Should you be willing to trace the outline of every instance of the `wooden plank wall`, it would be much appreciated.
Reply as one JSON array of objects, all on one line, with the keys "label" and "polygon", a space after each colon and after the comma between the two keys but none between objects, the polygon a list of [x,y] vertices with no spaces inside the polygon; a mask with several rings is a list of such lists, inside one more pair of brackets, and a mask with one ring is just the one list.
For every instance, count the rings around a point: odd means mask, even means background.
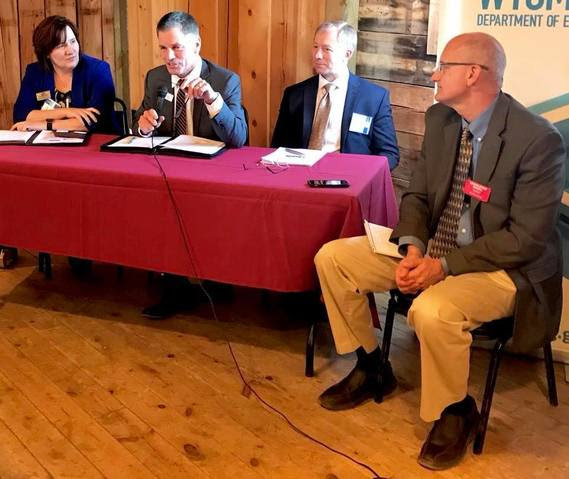
[{"label": "wooden plank wall", "polygon": [[433,84],[430,77],[437,58],[426,54],[429,0],[360,0],[358,30],[357,74],[373,81],[390,90],[394,120],[401,153],[400,165],[393,173],[394,183],[403,188],[407,186],[414,163],[420,150],[424,131],[424,113],[434,100]]},{"label": "wooden plank wall", "polygon": [[[12,108],[19,90],[20,80],[28,64],[36,61],[32,43],[33,29],[45,18],[52,15],[64,15],[78,25],[81,47],[83,52],[96,57],[105,59],[110,65],[116,81],[116,70],[122,70],[123,57],[116,55],[115,35],[120,38],[121,27],[116,14],[117,6],[123,1],[99,0],[0,0],[0,90],[3,94],[0,103],[0,128],[8,128],[12,123]],[[119,95],[124,90],[118,89]]]},{"label": "wooden plank wall", "polygon": [[232,42],[237,48],[233,49],[229,58],[229,68],[239,73],[242,80],[243,100],[249,114],[250,144],[263,146],[269,144],[283,91],[286,86],[312,75],[310,56],[314,29],[324,19],[326,2],[311,0],[230,0],[230,10],[237,9],[237,13],[231,17],[234,23],[230,27],[230,38],[237,40]]},{"label": "wooden plank wall", "polygon": [[17,0],[1,0],[0,5],[0,100],[0,128],[6,128],[12,124],[12,105],[19,90],[20,78],[20,64],[18,38],[18,21]]}]

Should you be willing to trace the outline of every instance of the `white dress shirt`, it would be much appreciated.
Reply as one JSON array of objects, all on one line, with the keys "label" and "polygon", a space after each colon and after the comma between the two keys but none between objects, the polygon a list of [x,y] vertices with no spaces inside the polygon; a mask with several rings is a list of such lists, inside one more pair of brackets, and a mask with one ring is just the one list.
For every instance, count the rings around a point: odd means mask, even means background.
[{"label": "white dress shirt", "polygon": [[[217,96],[211,104],[204,103],[208,111],[210,118],[214,118],[223,106],[223,100],[218,92]],[[190,98],[186,103],[186,116],[188,125],[187,128],[188,135],[193,135],[193,115],[194,99]],[[202,61],[201,57],[195,66],[185,78],[182,87],[184,88],[193,80],[201,76]],[[174,92],[173,91],[174,103],[174,110],[176,113],[177,109],[176,101],[178,90],[178,83],[181,78],[176,75],[171,75],[171,82]]]}]

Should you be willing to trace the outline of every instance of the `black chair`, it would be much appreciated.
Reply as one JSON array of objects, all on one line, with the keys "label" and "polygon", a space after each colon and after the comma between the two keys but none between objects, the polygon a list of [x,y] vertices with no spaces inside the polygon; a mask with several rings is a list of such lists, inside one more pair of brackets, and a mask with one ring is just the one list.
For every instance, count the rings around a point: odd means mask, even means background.
[{"label": "black chair", "polygon": [[51,279],[52,277],[51,257],[50,254],[40,252],[38,255],[38,271],[44,273],[45,279]]},{"label": "black chair", "polygon": [[117,125],[120,129],[119,134],[122,135],[129,135],[130,131],[127,112],[128,111],[126,103],[120,98],[116,97],[114,99],[114,112],[117,119]]},{"label": "black chair", "polygon": [[247,130],[246,140],[244,146],[249,146],[249,140],[250,136],[249,131],[250,133],[249,126],[249,117],[248,112],[245,106],[243,104],[241,105],[244,112],[245,122],[246,122]]},{"label": "black chair", "polygon": [[[480,424],[474,443],[474,454],[482,454],[492,401],[496,383],[498,371],[505,345],[512,336],[513,332],[513,317],[505,317],[486,323],[470,332],[474,339],[495,341],[491,356],[482,403]],[[394,320],[396,313],[406,316],[412,302],[416,295],[406,295],[397,290],[391,290],[387,310],[382,343],[382,364],[387,364]],[[558,406],[558,400],[552,354],[551,343],[547,342],[543,345],[543,349],[548,389],[548,399],[552,406]]]},{"label": "black chair", "polygon": [[[513,333],[513,317],[497,319],[484,324],[471,332],[474,339],[495,341],[491,356],[482,403],[479,429],[475,438],[473,450],[475,454],[481,454],[483,449],[489,416],[500,363],[505,346]],[[398,290],[391,290],[387,309],[382,341],[382,355],[381,362],[383,366],[388,362],[395,313],[406,316],[411,305],[416,295],[403,294]],[[544,359],[548,389],[548,398],[551,406],[558,406],[558,400],[555,375],[552,356],[551,343],[547,342],[543,346]],[[313,366],[315,341],[318,321],[314,321],[309,330],[306,351],[305,375],[309,377],[313,376],[314,372]],[[371,292],[368,296],[374,326],[380,327],[374,296]]]}]

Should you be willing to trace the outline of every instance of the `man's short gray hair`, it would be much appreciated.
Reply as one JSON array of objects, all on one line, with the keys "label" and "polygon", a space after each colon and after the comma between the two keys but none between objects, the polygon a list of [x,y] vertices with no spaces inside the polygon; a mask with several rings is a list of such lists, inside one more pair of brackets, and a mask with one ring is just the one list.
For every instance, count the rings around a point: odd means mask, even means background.
[{"label": "man's short gray hair", "polygon": [[317,28],[315,33],[324,30],[336,30],[337,34],[337,40],[344,45],[346,49],[352,51],[350,52],[355,53],[357,46],[357,32],[351,25],[344,21],[327,21],[320,24]]},{"label": "man's short gray hair", "polygon": [[166,14],[160,19],[157,25],[157,32],[169,30],[176,27],[180,29],[185,36],[190,33],[199,37],[199,25],[193,16],[185,12],[178,11],[174,11]]}]

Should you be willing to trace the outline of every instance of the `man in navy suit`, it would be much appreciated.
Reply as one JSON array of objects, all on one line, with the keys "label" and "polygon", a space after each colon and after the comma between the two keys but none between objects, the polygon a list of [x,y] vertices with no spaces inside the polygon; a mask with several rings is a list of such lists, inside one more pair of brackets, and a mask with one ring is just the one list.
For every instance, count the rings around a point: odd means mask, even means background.
[{"label": "man in navy suit", "polygon": [[[388,91],[381,87],[350,73],[348,69],[348,62],[356,49],[357,35],[353,27],[342,21],[322,23],[316,30],[312,50],[312,60],[313,68],[317,75],[285,89],[271,144],[271,147],[314,148],[329,152],[338,151],[349,153],[380,155],[388,158],[390,169],[394,169],[400,159],[393,122]],[[329,101],[330,106],[324,109],[321,103]],[[323,112],[326,117],[323,122],[319,118]]]}]

